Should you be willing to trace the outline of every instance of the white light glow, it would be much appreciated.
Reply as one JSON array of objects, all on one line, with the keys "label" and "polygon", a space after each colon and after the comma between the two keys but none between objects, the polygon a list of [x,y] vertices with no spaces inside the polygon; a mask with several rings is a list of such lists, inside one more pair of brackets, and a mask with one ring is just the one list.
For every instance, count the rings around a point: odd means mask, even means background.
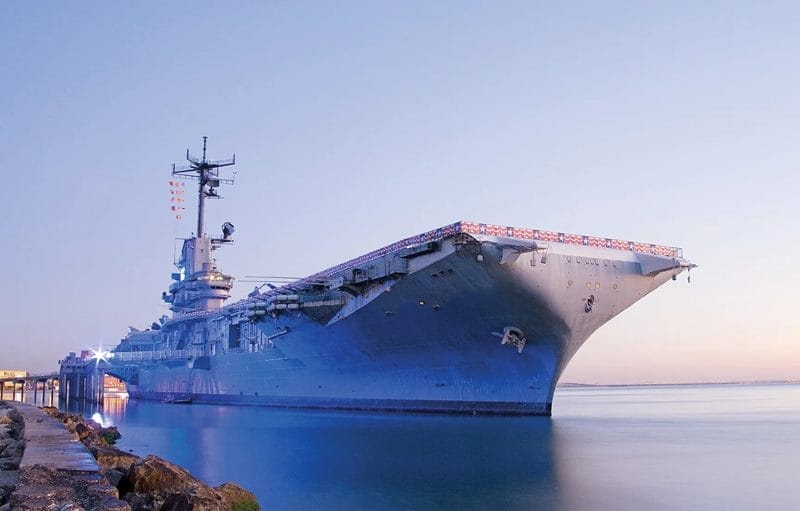
[{"label": "white light glow", "polygon": [[92,353],[90,359],[94,359],[98,362],[103,361],[107,361],[115,355],[112,352],[103,350],[102,345],[100,345],[97,350],[89,349]]}]

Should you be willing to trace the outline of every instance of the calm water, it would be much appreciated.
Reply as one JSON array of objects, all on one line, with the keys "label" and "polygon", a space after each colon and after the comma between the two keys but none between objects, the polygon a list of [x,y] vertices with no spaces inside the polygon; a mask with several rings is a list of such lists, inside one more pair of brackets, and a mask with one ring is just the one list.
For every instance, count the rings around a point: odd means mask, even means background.
[{"label": "calm water", "polygon": [[100,415],[104,423],[118,425],[123,435],[118,447],[142,455],[153,453],[184,466],[211,484],[232,480],[255,492],[266,510],[411,509],[694,510],[800,509],[800,385],[724,385],[566,389],[557,391],[553,418],[467,417],[274,410],[265,408],[200,405],[176,405],[128,400],[109,400]]}]

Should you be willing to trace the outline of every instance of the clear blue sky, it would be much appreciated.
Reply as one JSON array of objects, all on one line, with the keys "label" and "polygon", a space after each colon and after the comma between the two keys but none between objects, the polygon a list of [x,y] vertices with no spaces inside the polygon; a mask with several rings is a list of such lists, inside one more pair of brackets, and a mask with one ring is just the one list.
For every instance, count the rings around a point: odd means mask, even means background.
[{"label": "clear blue sky", "polygon": [[[1,295],[0,367],[46,371],[69,351],[118,341],[129,325],[144,327],[168,310],[159,302],[172,270],[173,238],[193,230],[189,220],[176,225],[168,210],[169,164],[180,161],[187,146],[198,154],[203,134],[209,136],[211,157],[222,158],[237,152],[238,183],[224,191],[225,201],[211,204],[209,227],[230,219],[237,227],[237,243],[216,255],[222,269],[239,278],[249,274],[303,276],[409,235],[462,219],[680,245],[699,266],[689,286],[684,279],[668,284],[596,332],[574,360],[564,380],[613,383],[782,378],[800,378],[798,171],[800,160],[800,4],[793,2],[319,2],[2,2],[0,42],[0,146],[3,291]],[[252,289],[242,282],[237,297]]]}]

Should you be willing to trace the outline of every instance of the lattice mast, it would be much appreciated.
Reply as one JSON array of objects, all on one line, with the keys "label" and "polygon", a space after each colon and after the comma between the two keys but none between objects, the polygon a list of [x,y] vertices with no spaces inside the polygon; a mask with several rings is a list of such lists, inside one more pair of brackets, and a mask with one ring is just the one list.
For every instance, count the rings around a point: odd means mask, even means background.
[{"label": "lattice mast", "polygon": [[169,292],[162,292],[162,299],[169,304],[172,311],[179,314],[219,309],[229,297],[234,278],[221,272],[212,256],[212,252],[224,244],[232,243],[233,223],[225,222],[222,226],[222,238],[213,238],[206,236],[204,215],[206,199],[220,198],[216,190],[222,184],[233,184],[233,178],[220,177],[219,168],[235,165],[235,155],[226,160],[207,160],[207,137],[203,136],[203,158],[192,157],[187,148],[186,157],[188,164],[179,166],[172,164],[172,176],[198,180],[198,204],[197,231],[193,237],[183,239],[180,257],[176,265],[180,272],[172,274],[173,283],[169,286]]},{"label": "lattice mast", "polygon": [[188,148],[186,152],[186,160],[190,163],[179,166],[175,164],[172,165],[172,175],[184,178],[194,179],[198,181],[198,208],[196,237],[201,238],[206,237],[204,216],[206,198],[220,198],[216,190],[221,184],[233,184],[235,179],[219,177],[219,168],[235,165],[235,154],[230,158],[222,160],[207,160],[207,136],[203,136],[203,152],[202,160],[190,154]]}]

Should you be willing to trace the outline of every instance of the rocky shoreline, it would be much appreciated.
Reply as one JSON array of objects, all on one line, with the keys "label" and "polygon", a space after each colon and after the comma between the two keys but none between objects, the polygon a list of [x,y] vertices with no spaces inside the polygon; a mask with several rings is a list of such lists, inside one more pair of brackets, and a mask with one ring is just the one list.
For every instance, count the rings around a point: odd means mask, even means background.
[{"label": "rocky shoreline", "polygon": [[[114,447],[114,442],[121,436],[115,427],[105,428],[78,415],[63,413],[52,407],[37,408],[24,405],[29,409],[21,413],[10,403],[0,402],[0,511],[46,509],[62,510],[133,511],[254,511],[260,509],[255,496],[233,482],[211,487],[193,476],[185,469],[153,455],[142,458]],[[25,463],[25,422],[35,428],[45,421],[60,422],[73,437],[67,441],[79,440],[97,461],[92,470],[56,467],[48,463]],[[50,456],[55,457],[59,453],[53,452]]]},{"label": "rocky shoreline", "polygon": [[23,428],[22,416],[13,408],[0,401],[0,510],[5,511],[6,504],[17,483],[19,474],[19,467],[25,447],[24,439],[22,434]]}]

